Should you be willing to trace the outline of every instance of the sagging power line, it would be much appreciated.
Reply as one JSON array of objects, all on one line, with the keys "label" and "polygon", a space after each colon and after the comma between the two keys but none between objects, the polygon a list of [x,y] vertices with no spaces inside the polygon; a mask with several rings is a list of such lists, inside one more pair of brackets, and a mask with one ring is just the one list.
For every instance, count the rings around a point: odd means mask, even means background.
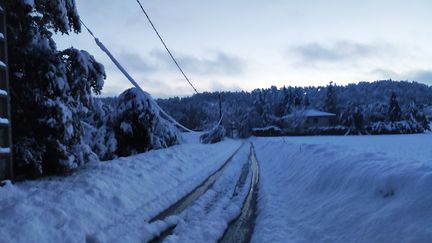
[{"label": "sagging power line", "polygon": [[150,18],[147,12],[139,0],[137,0],[137,2],[139,5],[141,9],[144,14],[155,32],[171,58],[183,76],[189,84],[194,90],[198,95],[199,93],[192,83],[186,75],[185,73],[174,56],[173,55],[163,39],[159,33],[157,29]]},{"label": "sagging power line", "polygon": [[[80,19],[81,24],[83,25],[88,32],[94,39],[96,43],[99,47],[110,59],[113,63],[137,89],[145,95],[149,97],[150,102],[156,107],[159,112],[174,124],[179,127],[189,132],[196,132],[191,129],[188,128],[180,123],[171,116],[158,105],[157,102],[152,99],[150,94],[143,90],[139,85],[123,67],[111,53],[104,45],[94,34],[86,24]],[[214,128],[212,130],[214,129],[221,124],[223,117],[223,113],[218,122]]]}]

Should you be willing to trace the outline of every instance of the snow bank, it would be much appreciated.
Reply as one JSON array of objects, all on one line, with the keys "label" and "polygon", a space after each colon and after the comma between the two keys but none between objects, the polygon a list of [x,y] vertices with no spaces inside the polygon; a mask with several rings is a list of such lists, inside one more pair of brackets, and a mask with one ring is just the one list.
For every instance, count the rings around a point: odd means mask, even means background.
[{"label": "snow bank", "polygon": [[86,240],[94,242],[118,242],[124,240],[128,242],[137,242],[146,241],[165,227],[176,222],[177,218],[172,218],[166,222],[156,222],[150,225],[147,221],[184,196],[203,181],[208,176],[219,168],[228,157],[239,147],[240,143],[230,140],[225,142],[212,145],[186,144],[107,162],[95,162],[87,164],[76,173],[68,177],[55,177],[34,181],[23,182],[13,185],[6,183],[0,190],[0,229],[1,241],[10,242],[82,242]]},{"label": "snow bank", "polygon": [[[337,145],[326,139],[308,138],[295,139],[289,138],[256,139],[256,150],[261,169],[261,175],[259,187],[258,216],[252,242],[432,242],[432,166],[421,163],[414,158],[392,156],[388,153],[401,147],[378,151],[371,149],[353,148],[345,139],[345,145]],[[380,139],[389,142],[403,136],[384,136]],[[416,149],[417,154],[422,152]],[[358,145],[362,142],[352,143]],[[404,144],[403,140],[398,144]]]}]

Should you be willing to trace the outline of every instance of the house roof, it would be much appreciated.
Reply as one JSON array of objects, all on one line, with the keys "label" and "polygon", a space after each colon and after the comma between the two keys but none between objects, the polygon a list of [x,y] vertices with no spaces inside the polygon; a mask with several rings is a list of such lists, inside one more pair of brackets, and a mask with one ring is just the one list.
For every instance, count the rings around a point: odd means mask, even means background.
[{"label": "house roof", "polygon": [[313,109],[309,109],[304,111],[304,116],[307,117],[329,117],[336,116],[336,114],[332,113],[325,112]]},{"label": "house roof", "polygon": [[306,110],[301,110],[294,113],[291,113],[280,118],[283,119],[287,119],[291,118],[295,116],[308,117],[332,117],[336,116],[336,114],[325,112],[313,109],[310,109]]}]

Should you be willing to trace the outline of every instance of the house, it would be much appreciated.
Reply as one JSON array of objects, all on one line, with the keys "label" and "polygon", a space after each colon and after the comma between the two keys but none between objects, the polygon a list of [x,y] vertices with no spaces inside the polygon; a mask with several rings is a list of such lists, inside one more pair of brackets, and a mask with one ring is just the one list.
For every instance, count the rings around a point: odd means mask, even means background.
[{"label": "house", "polygon": [[252,129],[252,134],[255,136],[271,136],[304,135],[340,135],[346,133],[346,129],[336,126],[336,114],[321,111],[313,109],[309,109],[303,110],[296,110],[291,113],[280,118],[276,120],[274,125],[261,128],[256,128]]},{"label": "house", "polygon": [[308,109],[303,112],[304,120],[303,127],[305,128],[320,127],[327,127],[335,125],[336,115],[337,114],[325,112],[313,109]]}]

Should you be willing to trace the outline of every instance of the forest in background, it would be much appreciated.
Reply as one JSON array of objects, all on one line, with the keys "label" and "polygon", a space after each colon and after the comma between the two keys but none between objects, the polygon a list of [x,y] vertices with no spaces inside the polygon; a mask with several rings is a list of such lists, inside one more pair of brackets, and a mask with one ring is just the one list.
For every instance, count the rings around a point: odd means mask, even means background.
[{"label": "forest in background", "polygon": [[[223,123],[228,132],[231,128],[233,121],[240,137],[250,136],[253,128],[261,128],[271,126],[282,126],[287,128],[290,133],[307,134],[307,131],[300,131],[299,121],[284,121],[290,123],[281,125],[281,118],[290,114],[300,114],[303,109],[315,109],[336,114],[336,122],[333,133],[338,134],[349,132],[351,134],[382,134],[405,133],[419,133],[429,129],[427,117],[427,109],[432,100],[432,87],[421,83],[404,81],[382,80],[373,82],[361,82],[357,84],[339,85],[331,83],[327,86],[289,87],[278,88],[274,86],[266,89],[256,89],[251,92],[208,92],[183,98],[176,97],[167,99],[159,99],[158,103],[176,119],[181,123],[193,129],[201,130],[210,128],[219,119],[219,95],[221,99],[221,104],[224,115]],[[314,134],[328,134],[324,131],[315,131]]]}]

